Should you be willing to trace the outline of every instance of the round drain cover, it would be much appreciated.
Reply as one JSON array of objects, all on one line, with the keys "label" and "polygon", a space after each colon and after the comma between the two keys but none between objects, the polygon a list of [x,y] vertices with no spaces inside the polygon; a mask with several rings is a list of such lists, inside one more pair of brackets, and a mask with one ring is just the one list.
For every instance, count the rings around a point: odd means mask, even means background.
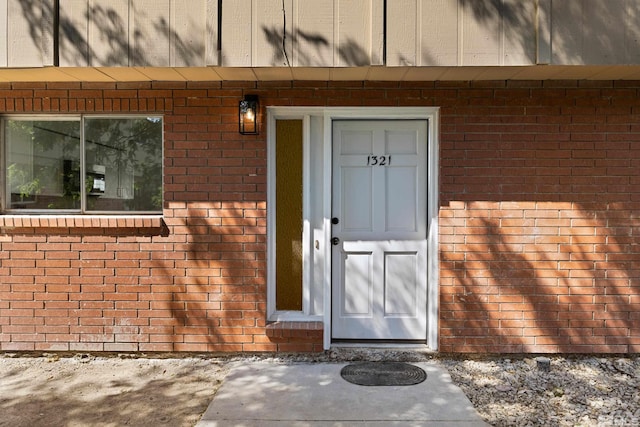
[{"label": "round drain cover", "polygon": [[399,362],[358,362],[343,367],[341,371],[341,376],[347,381],[354,384],[366,386],[402,386],[419,384],[427,378],[426,372],[422,369],[418,367],[407,363]]}]

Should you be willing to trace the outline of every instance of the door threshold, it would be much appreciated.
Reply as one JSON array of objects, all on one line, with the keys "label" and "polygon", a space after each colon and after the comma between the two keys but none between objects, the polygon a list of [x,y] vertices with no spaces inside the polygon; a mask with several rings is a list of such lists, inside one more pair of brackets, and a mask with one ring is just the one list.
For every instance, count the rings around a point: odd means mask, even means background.
[{"label": "door threshold", "polygon": [[331,348],[361,348],[384,349],[414,350],[419,350],[427,352],[436,352],[431,350],[425,342],[411,342],[403,341],[401,342],[397,341],[393,342],[389,341],[384,342],[366,341],[332,341]]}]

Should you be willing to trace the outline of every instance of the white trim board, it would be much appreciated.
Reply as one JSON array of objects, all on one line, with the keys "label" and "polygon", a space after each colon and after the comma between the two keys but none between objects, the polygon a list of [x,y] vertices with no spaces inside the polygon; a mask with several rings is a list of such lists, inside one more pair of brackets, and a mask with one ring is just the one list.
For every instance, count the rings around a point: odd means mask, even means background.
[{"label": "white trim board", "polygon": [[[331,226],[332,124],[333,120],[371,120],[416,119],[428,121],[427,244],[428,248],[427,333],[425,340],[429,349],[434,351],[438,349],[439,269],[438,227],[439,175],[439,107],[267,107],[267,270],[267,312],[268,320],[323,321],[324,327],[323,347],[328,350],[331,346]],[[275,130],[276,120],[303,120],[303,253],[306,258],[303,262],[303,310],[299,312],[278,312],[275,307],[275,258],[276,254],[275,213],[277,208],[275,204]]]}]

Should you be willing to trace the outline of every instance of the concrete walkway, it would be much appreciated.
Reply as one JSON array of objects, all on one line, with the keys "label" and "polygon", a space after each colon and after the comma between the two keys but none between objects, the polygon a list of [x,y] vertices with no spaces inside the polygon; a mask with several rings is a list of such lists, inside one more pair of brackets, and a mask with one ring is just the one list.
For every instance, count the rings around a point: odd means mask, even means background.
[{"label": "concrete walkway", "polygon": [[231,366],[230,372],[197,427],[312,426],[469,426],[487,426],[478,415],[461,389],[454,385],[446,369],[434,363],[411,363],[424,369],[428,378],[416,386],[360,386],[349,383],[340,376],[340,371],[347,363],[316,363],[278,364],[266,362],[237,363]]}]

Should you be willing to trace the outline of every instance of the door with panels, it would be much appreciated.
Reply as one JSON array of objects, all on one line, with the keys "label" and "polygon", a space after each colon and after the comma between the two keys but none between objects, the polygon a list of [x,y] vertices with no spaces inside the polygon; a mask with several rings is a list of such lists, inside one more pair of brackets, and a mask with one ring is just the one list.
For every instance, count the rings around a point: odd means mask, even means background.
[{"label": "door with panels", "polygon": [[335,120],[332,125],[332,245],[332,340],[427,340],[427,140],[428,120]]}]

